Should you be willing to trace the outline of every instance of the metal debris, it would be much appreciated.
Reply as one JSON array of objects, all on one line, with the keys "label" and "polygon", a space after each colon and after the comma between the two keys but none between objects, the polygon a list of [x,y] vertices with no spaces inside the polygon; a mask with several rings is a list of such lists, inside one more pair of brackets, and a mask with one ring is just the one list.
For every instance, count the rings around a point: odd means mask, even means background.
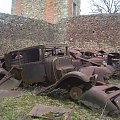
[{"label": "metal debris", "polygon": [[85,74],[90,77],[91,77],[96,74],[98,75],[96,79],[98,81],[105,82],[105,80],[107,80],[113,75],[113,71],[112,67],[111,69],[108,67],[100,66],[102,67],[93,66],[89,66],[87,67],[81,68],[79,71]]},{"label": "metal debris", "polygon": [[[64,115],[64,120],[66,117],[66,120],[71,120],[67,118],[71,118],[71,117],[73,110],[69,109],[67,109],[59,107],[48,106],[42,105],[35,105],[32,109],[28,114],[30,116],[36,117],[47,118],[53,120],[53,118],[55,118],[57,114],[59,117],[63,117]],[[52,116],[47,114],[51,114],[52,112]]]},{"label": "metal debris", "polygon": [[101,109],[105,107],[106,114],[111,115],[109,116],[116,115],[120,115],[120,88],[116,86],[111,86],[111,87],[104,85],[100,86],[95,86],[90,89],[84,93],[81,97],[81,102],[87,106],[91,108],[96,108],[100,109],[101,107]]},{"label": "metal debris", "polygon": [[0,89],[5,90],[17,89],[21,83],[21,81],[16,79],[12,77],[14,75],[12,75],[8,73],[8,74],[3,77],[0,81]]}]

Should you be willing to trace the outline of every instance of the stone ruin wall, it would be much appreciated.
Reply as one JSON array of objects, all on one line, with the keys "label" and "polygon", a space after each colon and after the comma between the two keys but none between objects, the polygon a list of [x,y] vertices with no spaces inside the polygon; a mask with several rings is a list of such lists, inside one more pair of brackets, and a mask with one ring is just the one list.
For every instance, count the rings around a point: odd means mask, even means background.
[{"label": "stone ruin wall", "polygon": [[81,16],[72,18],[64,19],[60,22],[57,24],[50,24],[46,22],[37,20],[33,20],[33,19],[15,16],[1,13],[0,16],[0,55],[5,53],[11,50],[17,49],[30,46],[37,45],[43,43],[66,43],[71,47],[77,47],[83,50],[89,50],[93,51],[102,49],[106,51],[120,51],[120,16],[119,14],[110,16],[103,15]]},{"label": "stone ruin wall", "polygon": [[60,38],[60,41],[66,42],[68,44],[72,47],[77,47],[83,50],[88,50],[92,51],[101,50],[101,49],[107,51],[120,51],[120,14],[116,14],[118,15],[107,16],[109,15],[100,15],[82,16],[76,17],[62,20],[58,25],[58,34],[56,34],[56,38]]},{"label": "stone ruin wall", "polygon": [[35,20],[29,18],[14,16],[15,15],[3,14],[1,12],[0,17],[0,55],[5,53],[11,50],[17,49],[30,46],[41,44],[41,43],[54,41],[53,30],[54,30],[53,27],[54,25],[48,23],[43,21]]}]

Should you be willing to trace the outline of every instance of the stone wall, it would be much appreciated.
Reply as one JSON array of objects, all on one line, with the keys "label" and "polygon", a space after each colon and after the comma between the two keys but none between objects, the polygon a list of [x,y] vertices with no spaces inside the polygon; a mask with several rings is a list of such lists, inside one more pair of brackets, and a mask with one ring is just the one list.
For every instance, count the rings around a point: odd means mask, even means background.
[{"label": "stone wall", "polygon": [[43,21],[34,20],[29,18],[20,17],[1,13],[0,16],[0,54],[2,54],[11,50],[20,48],[30,46],[37,45],[41,43],[48,42],[50,42],[54,40],[54,34],[53,36],[54,28],[53,30],[54,25],[48,23]]},{"label": "stone wall", "polygon": [[25,17],[32,18],[40,20],[42,20],[44,16],[43,17],[44,12],[44,8],[45,4],[44,6],[46,0],[12,0],[12,7],[11,14],[13,15],[17,15]]},{"label": "stone wall", "polygon": [[57,37],[55,37],[56,39],[60,38],[59,40],[69,44],[71,46],[78,47],[82,49],[91,50],[93,51],[102,49],[107,51],[111,51],[120,50],[120,14],[115,14],[117,15],[110,15],[112,16],[106,15],[99,15],[83,16],[75,17],[67,19],[62,20],[58,25],[58,33],[54,35]]},{"label": "stone wall", "polygon": [[44,8],[45,0],[22,0],[21,5],[22,5],[21,10],[21,16],[22,16],[35,19],[42,20],[43,18],[44,12]]},{"label": "stone wall", "polygon": [[82,0],[54,0],[54,11],[55,17],[54,21],[55,23],[60,21],[60,20],[64,18],[71,17],[73,16],[73,1],[76,5],[76,16],[79,16],[80,14],[80,1]]},{"label": "stone wall", "polygon": [[[63,18],[64,17],[68,17],[68,0],[12,0],[12,12],[11,12],[13,15],[17,15],[30,18],[41,20],[44,20],[50,23],[54,23],[59,20]],[[21,4],[16,4],[19,2]]]},{"label": "stone wall", "polygon": [[55,21],[55,23],[59,21],[63,18],[69,17],[68,16],[68,0],[54,0],[54,2],[55,6],[54,9],[55,13],[54,11],[55,17],[54,23]]},{"label": "stone wall", "polygon": [[82,50],[87,50],[94,51],[102,49],[106,51],[120,51],[120,14],[113,15],[109,16],[105,15],[96,15],[86,16],[72,17],[68,19],[64,19],[58,23],[56,24],[51,24],[44,21],[41,21],[28,18],[15,16],[14,15],[2,14],[1,12],[0,17],[0,54],[2,54],[15,49],[31,46],[36,45],[43,43],[66,43],[71,47],[77,47],[81,49]]},{"label": "stone wall", "polygon": [[[11,11],[12,14],[17,15],[16,4],[16,0],[12,0],[12,4]],[[18,7],[19,7],[19,6],[18,5]]]},{"label": "stone wall", "polygon": [[67,18],[69,15],[69,17],[73,15],[72,12],[73,14],[73,2],[76,3],[76,15],[79,15],[80,13],[80,1],[82,0],[12,0],[12,12],[11,10],[12,15],[16,15],[26,17],[40,20],[44,20],[50,23],[55,23],[59,21],[63,18]]}]

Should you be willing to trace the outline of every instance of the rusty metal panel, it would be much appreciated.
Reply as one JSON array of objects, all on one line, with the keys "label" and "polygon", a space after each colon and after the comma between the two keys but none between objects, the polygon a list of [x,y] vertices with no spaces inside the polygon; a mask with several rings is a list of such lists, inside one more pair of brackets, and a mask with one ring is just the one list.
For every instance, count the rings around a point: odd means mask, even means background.
[{"label": "rusty metal panel", "polygon": [[80,51],[73,49],[72,48],[69,52],[71,56],[75,59],[79,59],[82,55],[80,52]]},{"label": "rusty metal panel", "polygon": [[116,98],[114,99],[116,100],[114,100],[116,104],[118,107],[119,109],[120,107],[120,95]]},{"label": "rusty metal panel", "polygon": [[89,59],[89,61],[100,64],[101,65],[103,63],[104,59],[103,57],[93,57]]},{"label": "rusty metal panel", "polygon": [[71,109],[67,109],[59,107],[50,106],[40,105],[35,105],[30,112],[29,114],[28,112],[28,115],[36,117],[44,117],[42,116],[51,112],[54,114],[57,113],[64,115],[67,119],[70,115],[71,116],[73,111]]},{"label": "rusty metal panel", "polygon": [[22,68],[18,67],[13,67],[11,71],[10,70],[10,74],[12,74],[15,79],[20,80],[23,78],[21,76]]},{"label": "rusty metal panel", "polygon": [[110,75],[111,77],[113,73],[114,73],[112,68],[108,67],[110,66],[106,67],[102,66],[101,67],[93,66],[89,66],[87,67],[81,68],[79,71],[89,76],[90,77],[95,74],[99,75],[98,76],[96,80],[99,81],[104,82],[104,81],[109,79],[110,77]]},{"label": "rusty metal panel", "polygon": [[54,61],[54,65],[56,70],[56,72],[58,79],[59,79],[67,73],[73,71],[74,70],[74,66],[72,64],[72,59],[68,57],[60,57],[56,58],[56,60]]},{"label": "rusty metal panel", "polygon": [[93,75],[94,71],[94,67],[84,67],[79,70],[79,71],[85,74],[89,77]]},{"label": "rusty metal panel", "polygon": [[10,75],[7,75],[3,77],[0,81],[0,90],[6,90],[17,89],[21,83],[21,81],[19,80],[17,80]]},{"label": "rusty metal panel", "polygon": [[[91,108],[91,107],[94,108],[102,108],[106,107],[105,108],[106,113],[112,114],[113,113],[120,113],[120,92],[119,88],[115,86],[111,87],[109,87],[105,85],[101,86],[95,86],[90,89],[84,93],[81,97],[81,102],[87,106]],[[117,105],[113,103],[115,102],[113,101],[117,102]]]},{"label": "rusty metal panel", "polygon": [[7,73],[8,75],[8,70],[7,72],[4,68],[0,68],[0,74],[6,75]]},{"label": "rusty metal panel", "polygon": [[23,68],[22,73],[22,78],[23,82],[28,83],[26,84],[30,84],[40,82],[44,82],[45,80],[46,75],[44,65],[42,62],[33,62],[35,63],[26,64],[22,65],[22,70]]}]

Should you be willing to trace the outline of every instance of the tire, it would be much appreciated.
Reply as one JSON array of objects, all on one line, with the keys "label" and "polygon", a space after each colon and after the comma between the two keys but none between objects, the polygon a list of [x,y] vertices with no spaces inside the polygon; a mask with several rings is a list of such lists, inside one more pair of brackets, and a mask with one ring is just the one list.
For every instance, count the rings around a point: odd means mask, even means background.
[{"label": "tire", "polygon": [[79,87],[73,87],[71,88],[69,93],[71,98],[74,100],[79,100],[83,92],[83,90]]}]

